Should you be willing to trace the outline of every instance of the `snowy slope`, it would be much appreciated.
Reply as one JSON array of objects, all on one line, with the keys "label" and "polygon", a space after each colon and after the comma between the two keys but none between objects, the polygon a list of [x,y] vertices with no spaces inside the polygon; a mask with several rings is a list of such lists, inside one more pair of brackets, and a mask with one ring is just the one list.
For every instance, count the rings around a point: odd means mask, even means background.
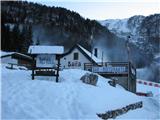
[{"label": "snowy slope", "polygon": [[[132,103],[134,103],[142,100],[146,102],[145,107],[141,109],[134,111],[138,114],[139,111],[143,114],[139,114],[139,118],[144,118],[143,113],[144,114],[147,114],[148,118],[158,118],[157,111],[149,117],[150,112],[158,109],[157,106],[149,106],[153,103],[148,102],[143,98],[135,95],[135,94],[128,92],[119,86],[116,87],[116,88],[109,86],[107,82],[109,80],[99,76],[99,77],[97,86],[86,85],[80,81],[80,77],[86,73],[86,71],[73,69],[69,70],[65,70],[60,72],[60,83],[56,83],[53,81],[47,80],[43,78],[39,78],[36,80],[31,80],[31,71],[19,70],[9,70],[5,68],[5,65],[1,65],[2,73],[2,77],[1,81],[2,85],[2,118],[5,119],[98,119],[95,113],[104,113],[105,111],[120,108]],[[121,116],[121,118],[127,118],[131,117],[129,113],[125,117]],[[133,119],[136,116],[132,116]],[[157,101],[154,102],[157,104]]]},{"label": "snowy slope", "polygon": [[111,31],[120,37],[125,37],[129,35],[134,36],[134,40],[136,38],[139,33],[139,28],[142,22],[145,17],[140,15],[137,15],[129,18],[121,19],[108,19],[103,21],[99,21],[100,24],[106,27]]},{"label": "snowy slope", "polygon": [[[160,119],[160,88],[158,87],[151,86],[137,83],[137,92],[144,92],[142,93],[152,92],[154,97],[148,97],[150,98],[142,97],[143,101],[143,105],[144,105],[142,110],[140,109],[139,109],[136,111],[132,111],[123,115],[118,117],[118,119],[128,118],[129,119],[135,118],[136,119],[140,119],[142,115],[143,117],[143,119],[152,119],[157,120],[155,119]],[[149,113],[145,111],[144,110],[145,109],[147,109],[151,112]],[[150,109],[152,108],[156,108],[154,110]],[[146,80],[142,80],[140,81],[144,81]],[[137,113],[138,111],[138,115]]]},{"label": "snowy slope", "polygon": [[109,30],[115,34],[119,37],[127,39],[126,38],[126,36],[131,34],[131,31],[128,27],[128,19],[107,19],[109,20],[99,21],[99,23],[103,26],[104,26],[109,29]]},{"label": "snowy slope", "polygon": [[130,32],[130,31],[128,27],[128,19],[107,19],[109,20],[101,21],[100,20],[101,25],[106,26],[109,30],[114,31],[116,31],[120,33],[123,32]]},{"label": "snowy slope", "polygon": [[157,96],[155,97],[151,98],[153,97],[148,98],[144,97],[142,98],[143,102],[143,109],[138,109],[133,111],[127,112],[129,113],[124,114],[121,116],[117,117],[117,119],[123,119],[127,118],[129,120],[133,120],[134,117],[134,120],[159,120],[160,118],[160,96]]},{"label": "snowy slope", "polygon": [[[149,81],[148,81],[137,79],[137,81],[140,81],[143,83],[139,84],[141,83],[137,82],[137,92],[141,92],[145,93],[152,92],[153,94],[153,96],[157,96],[160,95],[160,87],[154,87],[156,86],[154,85],[159,85],[160,86],[160,84],[158,83],[153,82]],[[144,82],[147,83],[145,86]],[[151,85],[149,85],[150,82]]]}]

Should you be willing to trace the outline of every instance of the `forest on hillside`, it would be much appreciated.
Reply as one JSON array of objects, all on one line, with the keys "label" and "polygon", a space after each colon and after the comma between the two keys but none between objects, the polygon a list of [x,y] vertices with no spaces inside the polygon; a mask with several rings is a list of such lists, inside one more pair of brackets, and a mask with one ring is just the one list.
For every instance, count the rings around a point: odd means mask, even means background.
[{"label": "forest on hillside", "polygon": [[91,35],[93,35],[93,39],[96,39],[103,36],[105,39],[110,38],[111,40],[115,39],[113,34],[107,29],[99,24],[96,20],[85,19],[82,17],[77,13],[73,11],[68,10],[64,8],[58,7],[49,7],[44,5],[22,1],[13,2],[13,1],[6,2],[3,1],[1,6],[2,6],[2,41],[2,50],[12,51],[25,52],[30,44],[44,44],[48,42],[50,45],[55,44],[61,45],[65,45],[66,47],[70,47],[77,43],[83,44],[85,47],[89,48],[90,46],[90,39]]}]

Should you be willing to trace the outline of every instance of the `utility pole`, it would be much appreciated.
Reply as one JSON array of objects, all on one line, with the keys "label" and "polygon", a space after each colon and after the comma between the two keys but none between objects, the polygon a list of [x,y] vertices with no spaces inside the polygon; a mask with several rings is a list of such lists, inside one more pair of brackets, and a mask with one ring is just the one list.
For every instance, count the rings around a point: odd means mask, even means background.
[{"label": "utility pole", "polygon": [[104,60],[103,55],[103,50],[102,53],[102,67],[103,65],[103,58]]},{"label": "utility pole", "polygon": [[126,45],[127,52],[128,58],[128,73],[127,84],[128,88],[126,89],[130,90],[130,49],[129,44],[130,36],[127,36]]},{"label": "utility pole", "polygon": [[93,33],[95,29],[95,24],[94,24],[92,29],[91,32],[90,41],[91,39],[91,72],[93,72],[93,58],[92,60],[93,54],[92,56],[93,52]]},{"label": "utility pole", "polygon": [[130,36],[127,36],[126,46],[127,50],[128,62],[130,62],[130,47],[129,46]]},{"label": "utility pole", "polygon": [[91,43],[91,72],[93,72],[93,61],[92,57],[93,51],[93,30],[90,37]]}]

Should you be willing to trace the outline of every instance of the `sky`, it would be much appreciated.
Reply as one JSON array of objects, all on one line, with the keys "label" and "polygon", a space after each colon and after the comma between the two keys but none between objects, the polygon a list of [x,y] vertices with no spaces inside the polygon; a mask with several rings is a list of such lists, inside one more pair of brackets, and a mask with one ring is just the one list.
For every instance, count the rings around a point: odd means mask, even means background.
[{"label": "sky", "polygon": [[29,1],[36,2],[50,6],[63,7],[68,9],[72,11],[78,12],[82,17],[92,19],[98,20],[113,19],[119,19],[128,18],[135,15],[142,15],[147,16],[156,13],[160,13],[160,1],[158,0],[26,0]]}]

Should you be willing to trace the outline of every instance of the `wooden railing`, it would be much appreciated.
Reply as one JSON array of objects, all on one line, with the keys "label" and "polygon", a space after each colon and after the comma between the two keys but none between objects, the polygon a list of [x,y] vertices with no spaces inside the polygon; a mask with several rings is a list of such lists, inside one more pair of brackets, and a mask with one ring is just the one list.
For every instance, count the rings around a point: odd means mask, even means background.
[{"label": "wooden railing", "polygon": [[84,69],[90,71],[91,71],[98,74],[103,76],[104,77],[114,79],[118,79],[117,83],[121,85],[125,88],[130,91],[135,93],[136,91],[136,68],[129,62],[102,62],[104,63],[93,64],[89,63],[85,63],[84,65]]}]

